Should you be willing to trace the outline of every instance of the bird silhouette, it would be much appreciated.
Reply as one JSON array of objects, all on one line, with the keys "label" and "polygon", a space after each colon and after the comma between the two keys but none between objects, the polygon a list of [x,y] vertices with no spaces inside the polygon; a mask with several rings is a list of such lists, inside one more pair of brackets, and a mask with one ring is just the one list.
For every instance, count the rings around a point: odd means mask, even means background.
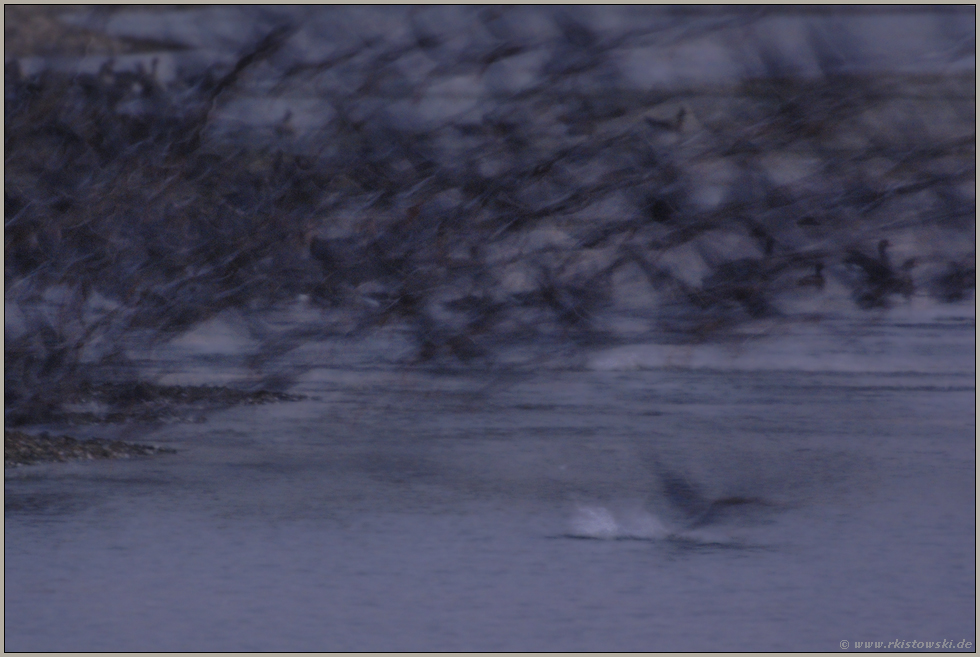
[{"label": "bird silhouette", "polygon": [[824,266],[823,262],[814,263],[814,273],[801,278],[797,281],[797,285],[801,287],[814,287],[818,289],[823,289],[825,285],[825,279],[822,273]]},{"label": "bird silhouette", "polygon": [[664,497],[676,511],[680,513],[692,529],[716,523],[727,515],[734,508],[771,505],[761,498],[735,495],[709,499],[697,485],[688,478],[676,472],[667,469],[660,466],[661,490]]},{"label": "bird silhouette", "polygon": [[862,274],[860,282],[855,286],[853,297],[857,305],[864,309],[888,306],[888,297],[893,294],[901,294],[908,300],[915,289],[909,272],[916,264],[914,257],[906,260],[897,272],[892,267],[887,252],[889,241],[884,239],[878,243],[878,259],[873,258],[855,249],[850,250],[844,260],[845,264],[858,268]]},{"label": "bird silhouette", "polygon": [[753,318],[763,317],[770,313],[771,307],[767,297],[767,284],[775,271],[763,260],[752,258],[743,258],[718,265],[712,274],[704,279],[701,289],[694,293],[694,300],[704,306],[709,306],[734,302],[738,304]]},{"label": "bird silhouette", "polygon": [[975,266],[966,266],[957,262],[949,262],[947,270],[933,282],[933,290],[935,295],[945,302],[950,303],[964,299],[968,290],[975,286]]}]

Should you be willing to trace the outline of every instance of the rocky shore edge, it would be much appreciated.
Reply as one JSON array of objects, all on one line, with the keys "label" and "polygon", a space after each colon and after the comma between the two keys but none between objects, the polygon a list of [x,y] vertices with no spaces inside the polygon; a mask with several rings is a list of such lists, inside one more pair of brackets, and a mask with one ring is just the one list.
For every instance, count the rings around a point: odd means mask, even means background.
[{"label": "rocky shore edge", "polygon": [[132,444],[121,441],[100,439],[78,440],[67,435],[53,436],[45,432],[37,435],[17,431],[5,430],[4,435],[5,468],[48,462],[64,462],[74,460],[124,458],[177,453],[174,449],[149,445]]},{"label": "rocky shore edge", "polygon": [[17,412],[8,412],[4,420],[8,426],[15,427],[34,424],[65,426],[96,424],[116,424],[134,422],[156,423],[181,422],[204,422],[208,412],[237,405],[252,405],[304,400],[306,396],[266,390],[246,391],[220,386],[169,386],[140,381],[120,383],[84,381],[59,394],[60,400],[58,404],[26,404]]}]

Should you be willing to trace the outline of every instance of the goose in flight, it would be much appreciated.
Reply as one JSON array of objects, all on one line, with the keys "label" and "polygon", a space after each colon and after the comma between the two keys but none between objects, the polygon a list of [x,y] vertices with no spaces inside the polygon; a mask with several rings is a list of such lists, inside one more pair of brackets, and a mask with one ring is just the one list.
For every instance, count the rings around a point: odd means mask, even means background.
[{"label": "goose in flight", "polygon": [[760,498],[741,496],[727,496],[715,499],[708,499],[697,485],[687,478],[677,473],[661,468],[662,493],[668,502],[686,518],[690,529],[711,525],[720,520],[733,509],[743,507],[771,506],[771,504]]},{"label": "goose in flight", "polygon": [[907,299],[912,295],[914,288],[910,272],[916,263],[914,258],[907,259],[897,271],[891,265],[887,252],[889,241],[883,239],[878,244],[878,259],[873,258],[857,250],[852,249],[844,260],[845,264],[857,267],[862,273],[862,280],[854,291],[854,300],[863,310],[878,307],[887,307],[889,295],[897,293],[901,294]]},{"label": "goose in flight", "polygon": [[824,264],[821,262],[814,263],[814,273],[800,278],[797,282],[797,286],[802,287],[812,287],[818,289],[823,289],[825,285],[825,279],[822,272],[824,268]]}]

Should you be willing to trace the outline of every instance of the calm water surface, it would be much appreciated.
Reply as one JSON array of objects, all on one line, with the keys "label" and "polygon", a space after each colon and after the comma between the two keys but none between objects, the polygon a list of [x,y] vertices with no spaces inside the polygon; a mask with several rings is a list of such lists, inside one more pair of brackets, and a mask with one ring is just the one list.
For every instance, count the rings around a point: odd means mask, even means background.
[{"label": "calm water surface", "polygon": [[423,373],[382,366],[319,367],[306,373],[296,390],[317,398],[297,403],[231,409],[211,416],[207,423],[124,429],[128,437],[174,446],[178,455],[145,460],[32,466],[5,472],[5,649],[38,651],[235,650],[836,650],[842,641],[975,641],[975,330],[972,316],[847,328],[847,340],[832,332],[775,337],[743,349],[638,347],[596,353],[569,365],[506,376]]}]

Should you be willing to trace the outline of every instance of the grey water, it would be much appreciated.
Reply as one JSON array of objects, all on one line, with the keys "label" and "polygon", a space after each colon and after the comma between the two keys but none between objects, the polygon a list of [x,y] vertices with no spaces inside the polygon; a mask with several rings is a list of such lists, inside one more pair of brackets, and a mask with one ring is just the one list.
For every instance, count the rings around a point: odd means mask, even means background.
[{"label": "grey water", "polygon": [[[294,386],[308,401],[227,409],[202,422],[118,429],[120,436],[175,447],[179,453],[152,459],[39,465],[5,471],[5,648],[12,651],[263,650],[461,651],[838,650],[842,641],[975,641],[975,322],[972,308],[960,305],[946,311],[795,328],[735,347],[650,345],[605,350],[506,373],[441,372],[385,365],[380,354],[397,352],[397,341],[312,347],[301,355],[313,364]],[[233,353],[233,327],[214,325],[172,347],[173,381],[220,375],[219,341]],[[685,506],[721,501],[697,522]]]}]

